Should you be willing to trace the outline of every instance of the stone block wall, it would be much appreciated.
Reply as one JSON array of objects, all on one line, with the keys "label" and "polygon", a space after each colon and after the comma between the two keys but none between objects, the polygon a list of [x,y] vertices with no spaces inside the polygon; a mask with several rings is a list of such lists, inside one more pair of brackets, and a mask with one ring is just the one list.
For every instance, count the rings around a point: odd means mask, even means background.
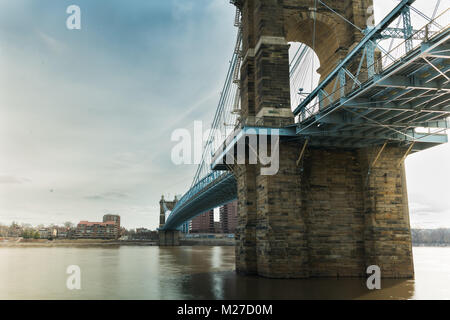
[{"label": "stone block wall", "polygon": [[[364,205],[365,231],[364,235],[365,243],[365,265],[378,265],[384,272],[384,276],[394,278],[411,278],[414,274],[412,251],[412,246],[405,170],[402,158],[406,152],[406,147],[388,147],[381,154],[380,158],[374,167],[370,169],[370,173],[364,182]],[[380,148],[371,148],[358,151],[363,173],[368,172],[371,161]]]},{"label": "stone block wall", "polygon": [[[298,168],[295,161],[300,147],[291,142],[282,142],[280,148],[280,172],[274,176],[263,176],[254,171],[243,180],[243,175],[238,175],[239,221],[236,256],[238,272],[256,274],[267,277],[281,278],[334,277],[366,277],[366,268],[371,265],[379,265],[384,278],[414,278],[408,207],[403,165],[402,158],[406,150],[395,146],[386,148],[368,175],[369,168],[380,148],[353,150],[339,150],[309,149]],[[256,234],[251,227],[251,240],[240,237],[248,231],[244,223],[246,214],[241,215],[251,203],[253,220],[256,202]],[[241,260],[250,257],[242,252],[252,252],[250,269]],[[247,184],[255,186],[256,192],[245,192]]]},{"label": "stone block wall", "polygon": [[306,226],[306,222],[301,211],[300,179],[299,170],[296,164],[298,150],[295,143],[281,143],[280,148],[280,160],[278,175],[257,175],[256,180],[257,225],[256,230],[257,265],[258,274],[263,276],[281,278],[300,278],[309,276],[308,263],[308,248]]},{"label": "stone block wall", "polygon": [[364,275],[364,226],[362,178],[358,158],[356,151],[350,151],[314,149],[308,151],[303,162],[303,173],[301,182],[302,196],[302,210],[307,222],[310,265],[310,275],[318,277],[337,277],[360,276]]},{"label": "stone block wall", "polygon": [[257,274],[256,249],[256,228],[257,218],[256,195],[256,165],[238,165],[236,168],[235,173],[237,181],[238,203],[238,220],[235,237],[236,241],[236,271],[247,274]]},{"label": "stone block wall", "polygon": [[170,230],[164,231],[160,230],[158,231],[159,237],[159,246],[179,246],[180,244],[180,231],[176,230]]}]

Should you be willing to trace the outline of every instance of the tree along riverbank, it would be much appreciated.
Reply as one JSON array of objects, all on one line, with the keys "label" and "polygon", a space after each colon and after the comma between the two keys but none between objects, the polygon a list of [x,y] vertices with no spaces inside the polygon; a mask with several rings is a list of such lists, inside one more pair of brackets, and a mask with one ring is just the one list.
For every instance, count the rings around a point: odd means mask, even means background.
[{"label": "tree along riverbank", "polygon": [[413,246],[436,246],[443,247],[450,246],[450,229],[441,228],[439,229],[412,229],[412,238]]}]

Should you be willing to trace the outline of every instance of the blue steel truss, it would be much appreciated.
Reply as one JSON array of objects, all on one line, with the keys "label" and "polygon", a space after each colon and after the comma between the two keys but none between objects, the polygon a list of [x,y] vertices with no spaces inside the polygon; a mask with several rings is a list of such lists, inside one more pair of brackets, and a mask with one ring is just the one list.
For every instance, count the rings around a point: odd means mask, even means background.
[{"label": "blue steel truss", "polygon": [[[298,118],[297,135],[309,140],[309,146],[326,147],[356,148],[382,144],[386,142],[413,144],[410,152],[416,152],[448,141],[446,131],[450,126],[447,119],[450,115],[450,79],[447,74],[450,69],[450,10],[448,9],[438,18],[448,24],[425,35],[436,24],[431,22],[416,32],[423,35],[422,41],[413,49],[410,44],[413,34],[392,51],[379,54],[376,59],[374,53],[377,46],[377,41],[383,33],[382,26],[368,31],[367,35],[355,49],[330,74],[294,111]],[[347,68],[352,64],[352,58],[362,53],[362,58],[354,75]],[[385,25],[406,11],[400,5],[386,19]],[[335,85],[331,93],[324,94],[324,89],[334,81]],[[367,71],[361,73],[361,66],[364,61]],[[389,63],[382,64],[387,59]]]},{"label": "blue steel truss", "polygon": [[185,221],[191,220],[195,216],[230,202],[237,198],[237,193],[236,180],[232,173],[220,171],[212,171],[209,175],[205,177],[190,189],[180,200],[176,205],[174,209],[169,216],[162,230],[171,230],[179,228]]}]

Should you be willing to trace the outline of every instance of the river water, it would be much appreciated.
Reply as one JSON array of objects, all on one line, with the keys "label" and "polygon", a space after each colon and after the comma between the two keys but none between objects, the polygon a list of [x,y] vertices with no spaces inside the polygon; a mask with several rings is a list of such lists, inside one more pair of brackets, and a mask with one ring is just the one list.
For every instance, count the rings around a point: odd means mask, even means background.
[{"label": "river water", "polygon": [[[170,248],[121,246],[123,247],[67,248],[0,248],[0,299],[450,299],[450,248],[414,247],[416,280],[382,280],[382,290],[368,291],[364,280],[352,279],[339,279],[280,280],[236,275],[234,271],[234,247],[174,247]],[[80,266],[81,290],[69,290],[66,283],[68,278],[67,269],[71,265]]]}]

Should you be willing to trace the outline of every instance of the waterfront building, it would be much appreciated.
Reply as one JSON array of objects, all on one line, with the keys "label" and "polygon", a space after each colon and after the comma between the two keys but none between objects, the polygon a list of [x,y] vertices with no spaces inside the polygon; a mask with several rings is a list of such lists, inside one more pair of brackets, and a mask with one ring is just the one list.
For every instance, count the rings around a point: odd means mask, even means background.
[{"label": "waterfront building", "polygon": [[103,222],[97,222],[81,221],[77,226],[75,234],[75,238],[80,238],[103,239],[118,239],[120,235],[120,216],[116,215],[105,215],[103,218]]},{"label": "waterfront building", "polygon": [[69,234],[70,228],[62,227],[58,227],[57,226],[56,231],[57,232],[55,238],[61,239],[65,239],[69,237]]},{"label": "waterfront building", "polygon": [[192,219],[190,227],[190,233],[213,233],[215,232],[214,221],[214,209],[199,215],[193,219]]},{"label": "waterfront building", "polygon": [[50,235],[49,229],[46,228],[42,228],[38,231],[40,239],[48,239]]},{"label": "waterfront building", "polygon": [[114,215],[108,214],[103,216],[103,222],[112,222],[110,221],[117,223],[119,230],[120,228],[120,216],[118,215]]},{"label": "waterfront building", "polygon": [[223,231],[222,222],[220,221],[214,221],[214,233],[219,233],[217,234],[224,233]]},{"label": "waterfront building", "polygon": [[225,205],[220,208],[220,219],[222,226],[222,232],[225,233],[235,233],[236,228],[238,220],[237,205],[237,201],[234,201],[230,203]]}]

